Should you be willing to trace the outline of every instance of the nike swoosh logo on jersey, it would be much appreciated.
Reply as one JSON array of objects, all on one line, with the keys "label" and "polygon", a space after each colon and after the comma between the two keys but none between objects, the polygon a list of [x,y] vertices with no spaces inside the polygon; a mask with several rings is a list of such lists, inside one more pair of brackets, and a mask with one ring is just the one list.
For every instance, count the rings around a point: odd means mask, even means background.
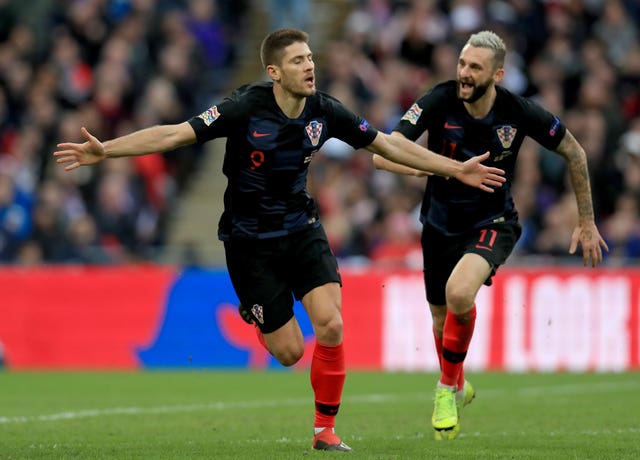
[{"label": "nike swoosh logo on jersey", "polygon": [[254,130],[252,134],[252,136],[257,138],[262,137],[270,136],[272,134],[270,133],[260,133],[255,130]]},{"label": "nike swoosh logo on jersey", "polygon": [[452,125],[447,122],[445,122],[444,128],[447,129],[461,129],[462,127],[463,126],[456,125]]}]

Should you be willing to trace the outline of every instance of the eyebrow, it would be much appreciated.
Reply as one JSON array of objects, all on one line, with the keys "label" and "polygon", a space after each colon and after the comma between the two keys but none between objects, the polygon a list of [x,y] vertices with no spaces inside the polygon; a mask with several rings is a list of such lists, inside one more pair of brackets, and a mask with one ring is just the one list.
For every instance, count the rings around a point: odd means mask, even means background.
[{"label": "eyebrow", "polygon": [[310,52],[306,54],[299,54],[294,56],[289,59],[289,61],[294,61],[298,59],[302,59],[310,57],[312,57],[314,53]]},{"label": "eyebrow", "polygon": [[485,68],[482,64],[476,61],[467,61],[463,58],[461,56],[458,60],[458,64],[463,63],[467,64],[472,67],[476,67],[481,69]]}]

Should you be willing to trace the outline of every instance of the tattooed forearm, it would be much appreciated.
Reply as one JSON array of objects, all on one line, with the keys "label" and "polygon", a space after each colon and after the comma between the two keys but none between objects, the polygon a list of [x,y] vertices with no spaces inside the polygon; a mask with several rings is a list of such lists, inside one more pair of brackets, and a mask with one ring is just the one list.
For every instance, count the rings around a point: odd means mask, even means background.
[{"label": "tattooed forearm", "polygon": [[581,222],[590,220],[594,220],[594,216],[589,175],[586,156],[584,150],[570,132],[569,133],[568,129],[556,152],[565,158],[568,165],[572,184],[576,198],[578,208],[579,218]]}]

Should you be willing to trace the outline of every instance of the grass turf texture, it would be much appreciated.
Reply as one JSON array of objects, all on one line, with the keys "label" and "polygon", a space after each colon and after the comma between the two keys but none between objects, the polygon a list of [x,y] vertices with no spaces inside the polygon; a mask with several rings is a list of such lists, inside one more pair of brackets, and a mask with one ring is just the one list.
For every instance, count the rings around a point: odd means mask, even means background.
[{"label": "grass turf texture", "polygon": [[355,452],[351,454],[311,451],[313,404],[307,372],[227,372],[205,371],[110,373],[88,373],[6,372],[0,372],[0,459],[301,459],[346,456],[351,459],[640,459],[640,373],[607,374],[468,374],[478,393],[475,401],[462,412],[460,438],[451,442],[434,442],[430,421],[435,375],[418,373],[349,373],[336,430]]}]

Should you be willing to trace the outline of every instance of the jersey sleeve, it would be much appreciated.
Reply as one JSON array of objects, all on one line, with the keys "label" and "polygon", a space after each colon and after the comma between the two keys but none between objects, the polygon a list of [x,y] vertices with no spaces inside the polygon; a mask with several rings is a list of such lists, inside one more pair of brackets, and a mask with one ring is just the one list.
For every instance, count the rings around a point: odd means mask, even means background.
[{"label": "jersey sleeve", "polygon": [[528,126],[527,135],[549,150],[555,150],[563,139],[566,132],[566,127],[559,118],[534,102],[524,98],[518,98],[523,110],[523,114],[525,119],[524,126]]},{"label": "jersey sleeve", "polygon": [[331,136],[336,138],[350,145],[355,149],[359,149],[370,145],[374,140],[377,135],[378,130],[374,128],[363,118],[357,116],[338,101],[329,99],[328,104],[327,111],[333,115]]},{"label": "jersey sleeve", "polygon": [[443,113],[442,107],[445,100],[445,89],[442,85],[438,85],[430,90],[425,94],[413,103],[411,107],[406,111],[393,130],[399,132],[405,137],[413,141],[417,140],[424,132],[429,130],[430,126],[435,122],[436,114]]},{"label": "jersey sleeve", "polygon": [[189,119],[188,122],[195,131],[198,143],[203,143],[209,140],[222,137],[227,137],[242,113],[241,107],[239,102],[231,98],[227,98],[222,103],[212,106],[202,113]]}]

